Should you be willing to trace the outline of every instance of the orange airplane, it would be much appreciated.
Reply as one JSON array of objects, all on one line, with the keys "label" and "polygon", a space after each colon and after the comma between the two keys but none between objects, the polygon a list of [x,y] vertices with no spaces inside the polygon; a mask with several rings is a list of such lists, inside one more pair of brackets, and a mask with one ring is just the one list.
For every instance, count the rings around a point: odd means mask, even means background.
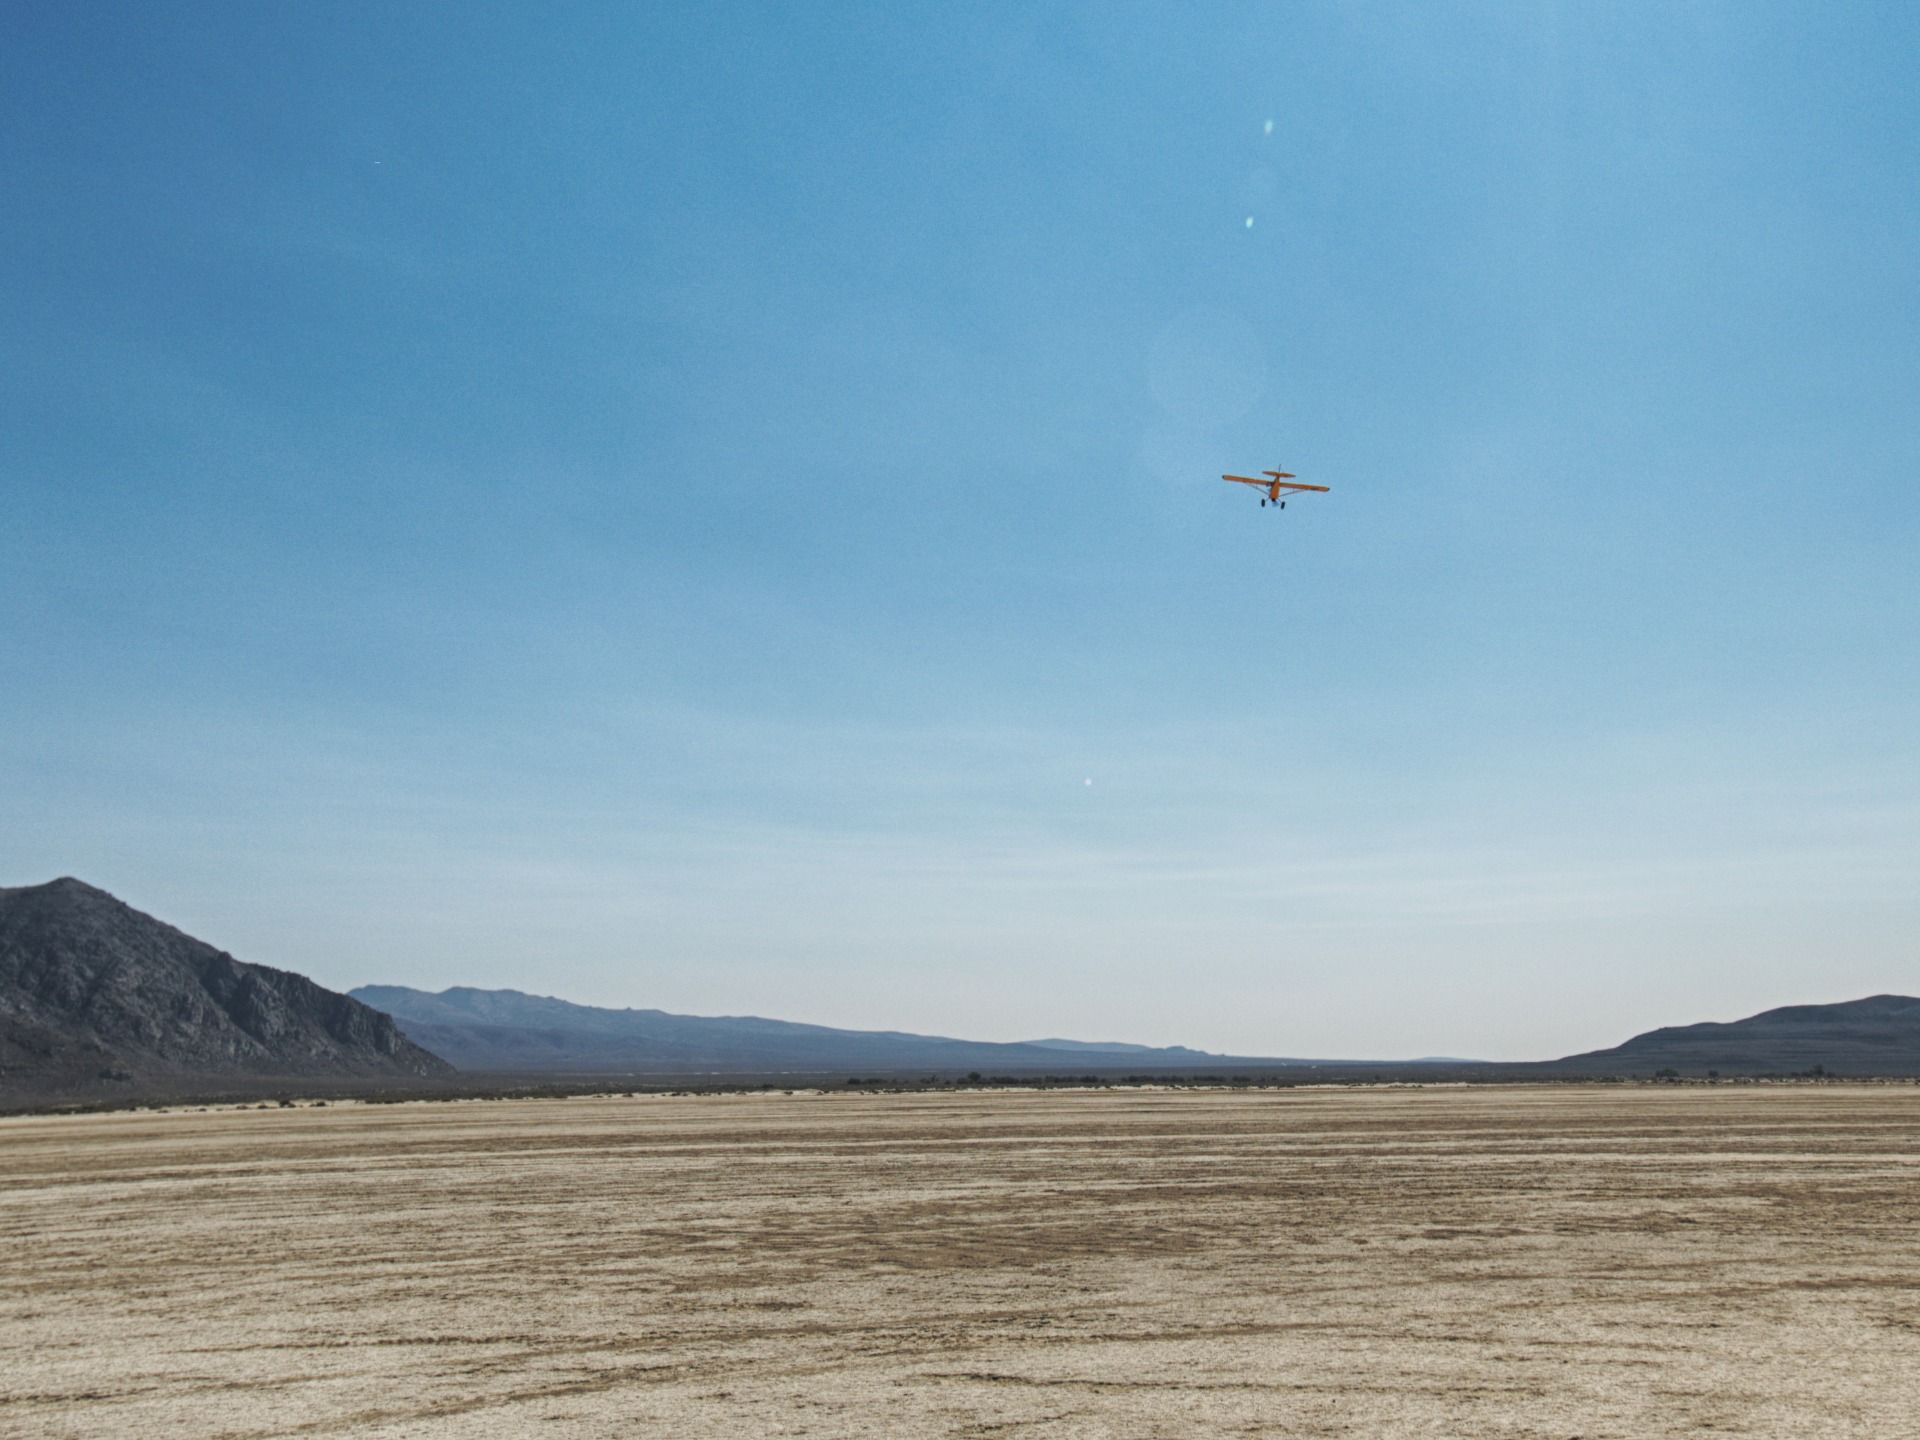
[{"label": "orange airplane", "polygon": [[1253,486],[1266,492],[1261,504],[1263,508],[1270,502],[1284,509],[1286,501],[1282,498],[1282,491],[1290,493],[1307,492],[1329,493],[1331,487],[1301,483],[1292,483],[1296,478],[1292,473],[1275,470],[1265,470],[1260,473],[1270,478],[1263,480],[1230,474],[1222,475],[1223,480]]}]

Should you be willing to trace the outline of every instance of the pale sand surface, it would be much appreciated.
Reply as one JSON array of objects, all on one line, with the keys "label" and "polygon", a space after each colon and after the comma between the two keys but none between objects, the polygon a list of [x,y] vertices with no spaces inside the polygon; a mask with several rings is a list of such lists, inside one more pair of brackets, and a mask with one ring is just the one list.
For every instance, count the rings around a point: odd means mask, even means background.
[{"label": "pale sand surface", "polygon": [[1920,1088],[1721,1086],[613,1098],[0,1120],[0,1432],[10,1436],[1556,1436],[1899,1436],[1920,1433]]}]

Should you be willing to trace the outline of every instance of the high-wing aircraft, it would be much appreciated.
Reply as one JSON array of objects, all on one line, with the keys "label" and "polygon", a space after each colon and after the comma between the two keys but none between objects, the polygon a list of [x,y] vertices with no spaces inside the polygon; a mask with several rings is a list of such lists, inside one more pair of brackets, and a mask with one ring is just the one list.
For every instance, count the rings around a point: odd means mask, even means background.
[{"label": "high-wing aircraft", "polygon": [[1270,478],[1264,480],[1229,474],[1222,475],[1222,480],[1254,486],[1266,493],[1260,504],[1264,507],[1271,502],[1281,508],[1285,508],[1284,492],[1291,494],[1306,492],[1328,493],[1331,489],[1327,486],[1293,482],[1297,479],[1292,473],[1275,470],[1265,470],[1260,473]]}]

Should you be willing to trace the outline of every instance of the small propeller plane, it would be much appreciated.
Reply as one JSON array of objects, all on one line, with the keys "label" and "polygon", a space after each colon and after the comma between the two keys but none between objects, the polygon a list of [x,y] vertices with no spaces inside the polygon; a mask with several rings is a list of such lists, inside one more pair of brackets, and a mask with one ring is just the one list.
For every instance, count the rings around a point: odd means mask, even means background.
[{"label": "small propeller plane", "polygon": [[1229,474],[1221,476],[1226,481],[1250,485],[1266,492],[1261,504],[1263,508],[1271,502],[1281,508],[1285,508],[1286,501],[1282,496],[1283,492],[1294,494],[1301,492],[1329,493],[1330,487],[1322,485],[1295,483],[1296,478],[1292,473],[1275,470],[1265,470],[1260,473],[1270,478],[1264,480]]}]

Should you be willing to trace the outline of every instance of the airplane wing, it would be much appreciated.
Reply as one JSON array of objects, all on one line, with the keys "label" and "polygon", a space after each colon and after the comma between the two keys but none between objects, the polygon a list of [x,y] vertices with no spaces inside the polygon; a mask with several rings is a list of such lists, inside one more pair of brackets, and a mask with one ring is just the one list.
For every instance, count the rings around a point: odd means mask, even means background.
[{"label": "airplane wing", "polygon": [[1266,491],[1277,485],[1279,489],[1290,492],[1298,492],[1305,491],[1323,493],[1330,493],[1330,487],[1280,479],[1258,479],[1228,474],[1224,474],[1221,478],[1226,481],[1251,485]]}]

